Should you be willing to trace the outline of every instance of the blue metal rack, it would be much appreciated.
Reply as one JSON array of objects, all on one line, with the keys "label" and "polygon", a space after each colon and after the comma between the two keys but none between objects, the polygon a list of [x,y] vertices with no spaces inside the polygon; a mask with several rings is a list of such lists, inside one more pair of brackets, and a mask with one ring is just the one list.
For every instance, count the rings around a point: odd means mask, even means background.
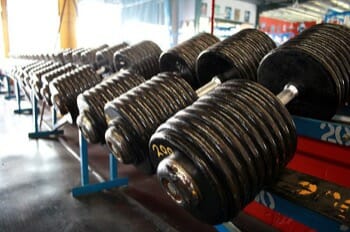
[{"label": "blue metal rack", "polygon": [[109,154],[109,159],[110,177],[108,181],[104,181],[99,183],[90,184],[89,179],[88,153],[88,144],[86,140],[83,136],[79,130],[80,159],[81,175],[81,186],[72,189],[72,195],[75,197],[92,193],[94,193],[113,188],[118,187],[124,186],[128,184],[128,178],[118,178],[118,164],[116,158],[111,154]]},{"label": "blue metal rack", "polygon": [[39,127],[38,120],[39,120],[38,116],[39,114],[38,101],[34,94],[34,92],[32,89],[31,94],[32,106],[33,118],[33,122],[34,132],[31,132],[28,134],[29,138],[44,138],[48,137],[52,135],[56,135],[63,134],[63,130],[59,130],[56,125],[57,121],[57,112],[53,106],[52,109],[52,128],[51,130],[41,131]]}]

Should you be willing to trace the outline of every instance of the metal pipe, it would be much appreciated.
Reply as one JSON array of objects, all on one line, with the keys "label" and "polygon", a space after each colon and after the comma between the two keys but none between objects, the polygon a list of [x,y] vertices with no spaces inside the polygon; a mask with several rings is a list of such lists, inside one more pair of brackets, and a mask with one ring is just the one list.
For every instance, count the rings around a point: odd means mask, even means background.
[{"label": "metal pipe", "polygon": [[213,77],[211,81],[206,84],[198,89],[196,91],[197,96],[200,97],[206,94],[217,87],[219,85],[222,83],[220,79],[217,77]]},{"label": "metal pipe", "polygon": [[284,105],[288,104],[291,100],[292,100],[298,95],[298,91],[297,87],[291,84],[289,84],[284,87],[284,88],[277,96],[277,97],[282,103]]}]

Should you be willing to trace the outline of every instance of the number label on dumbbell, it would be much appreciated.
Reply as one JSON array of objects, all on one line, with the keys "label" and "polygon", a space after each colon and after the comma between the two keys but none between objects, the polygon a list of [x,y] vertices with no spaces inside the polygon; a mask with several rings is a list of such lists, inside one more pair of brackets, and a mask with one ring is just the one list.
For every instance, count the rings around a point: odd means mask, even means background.
[{"label": "number label on dumbbell", "polygon": [[166,157],[167,156],[173,153],[173,150],[169,147],[162,145],[153,144],[152,146],[152,150],[157,153],[158,158]]},{"label": "number label on dumbbell", "polygon": [[330,123],[322,123],[321,122],[320,127],[323,130],[328,130],[321,136],[321,140],[337,144],[348,146],[350,146],[350,127],[338,125],[334,125]]}]

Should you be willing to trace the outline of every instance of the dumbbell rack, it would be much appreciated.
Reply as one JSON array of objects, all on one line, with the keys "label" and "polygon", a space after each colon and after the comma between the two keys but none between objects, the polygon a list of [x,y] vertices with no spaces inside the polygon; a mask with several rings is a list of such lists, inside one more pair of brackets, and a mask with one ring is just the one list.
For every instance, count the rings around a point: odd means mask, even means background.
[{"label": "dumbbell rack", "polygon": [[90,184],[89,179],[88,151],[88,143],[82,134],[79,129],[79,145],[80,157],[81,179],[81,186],[72,189],[72,193],[73,197],[77,197],[83,195],[87,195],[87,194],[99,192],[103,190],[107,190],[112,188],[124,186],[128,184],[128,178],[118,178],[118,164],[116,158],[111,154],[109,154],[109,169],[110,176],[109,180],[100,182],[98,183]]},{"label": "dumbbell rack", "polygon": [[[321,159],[329,160],[336,159],[335,163],[339,162],[340,167],[333,167],[329,164],[327,164],[325,176],[320,177],[321,179],[297,172],[302,171],[311,172],[309,166],[314,165],[303,161],[293,164],[293,159],[291,163],[291,168],[297,168],[298,171],[288,171],[301,180],[306,177],[306,179],[315,184],[317,190],[317,194],[314,199],[306,197],[300,197],[299,200],[297,194],[286,191],[276,191],[274,187],[270,190],[261,191],[258,195],[255,200],[268,208],[265,214],[272,215],[267,220],[271,221],[276,220],[287,220],[274,212],[278,212],[306,226],[319,231],[350,231],[349,225],[350,205],[350,201],[349,182],[348,178],[350,173],[349,167],[350,163],[350,125],[340,123],[316,120],[307,118],[298,117],[294,117],[294,119],[299,137],[299,143],[310,138],[315,143],[320,143],[320,146],[333,146],[338,149],[334,149],[335,154],[328,154],[327,157],[316,157],[316,159]],[[254,215],[258,207],[253,203],[245,209]],[[328,177],[329,180],[322,180],[327,178],[327,171],[332,172],[336,172],[340,176],[332,177]],[[349,115],[349,109],[344,109],[345,114]],[[344,217],[345,226],[339,216]],[[315,149],[308,146],[308,150]],[[288,201],[287,197],[293,199]],[[329,143],[336,143],[336,146]],[[337,185],[340,184],[348,188]],[[317,147],[316,149],[324,149]],[[339,173],[336,169],[339,168]],[[269,212],[269,209],[274,210]]]},{"label": "dumbbell rack", "polygon": [[28,137],[31,138],[44,138],[48,137],[52,135],[56,135],[63,134],[63,130],[59,130],[56,125],[57,121],[57,111],[52,106],[52,128],[48,130],[42,131],[40,130],[38,120],[39,122],[39,111],[38,102],[37,98],[36,98],[33,90],[31,90],[31,94],[30,99],[32,104],[32,108],[22,108],[21,101],[22,103],[22,98],[20,85],[18,81],[19,80],[14,79],[15,83],[15,95],[17,102],[17,109],[13,111],[16,114],[32,114],[33,116],[33,125],[34,131],[29,133],[28,132]]}]

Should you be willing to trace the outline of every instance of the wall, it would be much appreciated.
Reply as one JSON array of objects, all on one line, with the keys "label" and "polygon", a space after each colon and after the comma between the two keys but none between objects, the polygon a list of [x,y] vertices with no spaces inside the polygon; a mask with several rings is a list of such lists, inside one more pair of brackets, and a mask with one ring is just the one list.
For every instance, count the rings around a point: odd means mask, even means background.
[{"label": "wall", "polygon": [[[216,7],[215,12],[215,17],[223,19],[226,19],[250,24],[255,25],[256,21],[257,8],[255,4],[249,3],[243,1],[233,0],[216,0],[215,3]],[[202,0],[202,4],[206,4],[207,12],[207,16],[211,16],[211,7],[212,1],[210,0]]]}]

